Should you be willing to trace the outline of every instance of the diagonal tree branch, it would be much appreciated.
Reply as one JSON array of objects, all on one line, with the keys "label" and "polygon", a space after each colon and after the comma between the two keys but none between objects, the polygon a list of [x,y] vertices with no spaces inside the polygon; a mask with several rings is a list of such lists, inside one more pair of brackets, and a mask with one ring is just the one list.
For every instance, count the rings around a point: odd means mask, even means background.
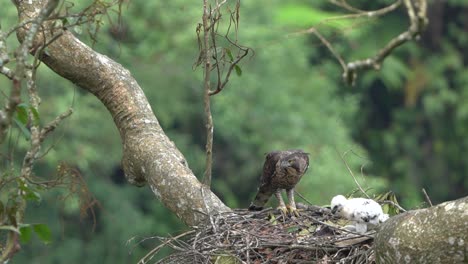
[{"label": "diagonal tree branch", "polygon": [[[112,116],[120,134],[123,146],[123,154],[122,163],[126,176],[130,183],[141,187],[147,183],[156,196],[173,212],[184,222],[189,225],[196,225],[200,223],[210,214],[229,211],[230,209],[225,205],[210,190],[203,190],[203,186],[197,179],[187,165],[184,157],[163,131],[148,102],[142,90],[129,71],[114,61],[105,56],[94,51],[75,37],[68,31],[60,29],[53,29],[51,21],[43,24],[44,29],[36,38],[33,45],[41,45],[54,37],[54,33],[62,35],[47,46],[47,51],[40,56],[41,60],[56,73],[95,95],[106,107]],[[46,4],[45,0],[32,1],[15,0],[21,22],[35,16],[37,11]],[[18,39],[24,41],[24,28],[18,32]]]},{"label": "diagonal tree branch", "polygon": [[344,68],[343,78],[348,85],[354,85],[358,72],[362,70],[372,69],[379,69],[385,58],[393,52],[393,50],[405,43],[412,40],[417,39],[428,24],[427,15],[427,5],[426,0],[416,0],[414,6],[411,0],[404,0],[403,2],[407,11],[410,21],[410,25],[407,30],[389,41],[386,45],[373,56],[368,58],[351,62],[348,62]]}]

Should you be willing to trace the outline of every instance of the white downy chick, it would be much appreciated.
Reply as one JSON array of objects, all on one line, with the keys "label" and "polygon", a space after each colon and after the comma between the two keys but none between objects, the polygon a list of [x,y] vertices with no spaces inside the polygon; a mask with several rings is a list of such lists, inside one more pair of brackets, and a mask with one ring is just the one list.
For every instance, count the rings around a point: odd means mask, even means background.
[{"label": "white downy chick", "polygon": [[349,220],[355,222],[355,232],[362,234],[366,232],[369,224],[374,226],[385,221],[389,218],[388,214],[384,214],[380,205],[376,202],[374,200],[362,198],[355,198],[347,199],[342,195],[338,195],[332,198],[331,205],[332,213],[336,214]]}]

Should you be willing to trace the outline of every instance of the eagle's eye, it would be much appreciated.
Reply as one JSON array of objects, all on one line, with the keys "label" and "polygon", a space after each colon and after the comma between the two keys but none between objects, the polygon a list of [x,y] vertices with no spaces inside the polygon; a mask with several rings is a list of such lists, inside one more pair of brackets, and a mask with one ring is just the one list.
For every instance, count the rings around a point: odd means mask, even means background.
[{"label": "eagle's eye", "polygon": [[288,160],[289,165],[290,164],[293,164],[294,160],[292,159]]}]

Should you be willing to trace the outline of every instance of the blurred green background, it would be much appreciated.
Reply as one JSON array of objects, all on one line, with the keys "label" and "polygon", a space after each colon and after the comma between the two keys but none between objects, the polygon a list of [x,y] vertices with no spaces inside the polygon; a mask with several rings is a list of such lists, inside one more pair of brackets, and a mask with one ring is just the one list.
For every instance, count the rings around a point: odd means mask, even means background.
[{"label": "blurred green background", "polygon": [[[424,207],[421,189],[425,187],[434,204],[468,195],[467,167],[468,141],[468,52],[468,2],[454,0],[429,2],[429,28],[418,42],[411,42],[397,49],[385,62],[380,71],[371,71],[360,75],[354,88],[343,84],[340,65],[314,35],[292,33],[316,25],[347,61],[371,56],[393,37],[406,29],[409,22],[403,9],[378,19],[340,20],[317,24],[327,18],[345,13],[326,1],[274,0],[270,1],[242,1],[238,36],[240,43],[256,51],[241,62],[242,76],[233,74],[225,90],[211,99],[215,130],[214,147],[213,189],[229,207],[246,209],[255,193],[266,152],[279,149],[301,148],[310,153],[311,167],[296,190],[314,204],[326,205],[333,195],[353,193],[356,186],[341,157],[345,159],[364,188],[375,194],[393,190],[404,208]],[[127,184],[120,167],[121,142],[111,117],[96,98],[41,66],[39,70],[38,85],[42,103],[39,110],[42,120],[50,120],[71,106],[76,110],[49,139],[42,150],[52,147],[46,156],[38,161],[34,174],[45,178],[60,173],[59,164],[71,168],[83,178],[91,192],[99,202],[94,214],[81,215],[78,197],[67,197],[68,190],[59,188],[42,194],[42,202],[28,204],[26,222],[47,224],[53,233],[52,243],[45,245],[34,237],[10,263],[134,263],[159,242],[155,238],[136,244],[143,238],[173,234],[187,229],[178,219],[164,208],[147,187],[139,188]],[[144,90],[163,128],[186,157],[192,170],[199,177],[203,175],[205,138],[204,131],[202,95],[202,69],[192,69],[199,54],[195,30],[201,20],[202,2],[177,0],[167,1],[132,0],[122,6],[121,24],[111,11],[112,20],[103,19],[96,43],[92,43],[84,27],[74,29],[80,39],[128,68]],[[16,10],[9,2],[0,9],[1,29],[8,29],[16,23]],[[352,1],[363,10],[378,9],[391,2],[379,1]],[[16,134],[15,157],[21,160],[27,142]],[[0,91],[9,95],[10,81],[0,75]],[[92,1],[80,1],[76,9]],[[15,39],[10,37],[9,42],[13,47]]]}]

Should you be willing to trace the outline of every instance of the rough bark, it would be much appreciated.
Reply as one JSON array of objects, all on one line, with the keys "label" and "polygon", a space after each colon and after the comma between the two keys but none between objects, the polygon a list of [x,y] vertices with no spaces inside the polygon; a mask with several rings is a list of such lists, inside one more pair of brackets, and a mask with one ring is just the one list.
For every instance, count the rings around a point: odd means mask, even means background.
[{"label": "rough bark", "polygon": [[[42,32],[37,36],[32,50],[36,50],[41,45],[51,39],[53,35],[62,34],[47,47],[40,59],[56,73],[95,95],[106,107],[112,116],[120,134],[123,146],[123,153],[122,164],[128,181],[134,185],[141,186],[148,184],[156,196],[173,212],[184,222],[189,225],[198,225],[207,215],[231,210],[221,202],[210,190],[200,183],[187,165],[184,157],[170,139],[166,136],[152,110],[141,88],[128,70],[106,56],[96,52],[83,43],[67,30],[50,30],[50,24],[45,23]],[[47,2],[46,0],[34,1],[14,0],[18,11],[20,23],[35,18],[40,10]],[[18,39],[22,41],[28,26],[18,31]]]},{"label": "rough bark", "polygon": [[460,263],[468,263],[468,197],[457,200],[443,203],[439,205],[429,208],[411,211],[405,213],[391,218],[383,224],[375,239],[375,250],[377,263],[449,263],[453,264]]}]

